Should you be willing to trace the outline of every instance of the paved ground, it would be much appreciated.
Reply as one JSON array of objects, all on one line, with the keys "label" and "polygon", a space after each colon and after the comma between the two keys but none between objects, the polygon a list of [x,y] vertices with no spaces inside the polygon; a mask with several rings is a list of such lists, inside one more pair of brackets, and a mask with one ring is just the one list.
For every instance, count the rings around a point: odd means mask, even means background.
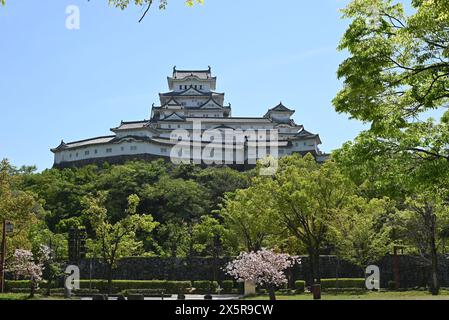
[{"label": "paved ground", "polygon": [[[240,296],[236,295],[214,295],[212,296],[213,300],[236,300],[240,299]],[[145,300],[173,300],[177,300],[177,295],[173,295],[169,298],[165,297],[164,299],[161,298],[145,297]],[[204,300],[204,295],[186,295],[186,300]],[[80,299],[83,300],[92,300],[92,298],[90,297],[84,297]],[[109,300],[117,300],[117,297],[110,297]]]}]

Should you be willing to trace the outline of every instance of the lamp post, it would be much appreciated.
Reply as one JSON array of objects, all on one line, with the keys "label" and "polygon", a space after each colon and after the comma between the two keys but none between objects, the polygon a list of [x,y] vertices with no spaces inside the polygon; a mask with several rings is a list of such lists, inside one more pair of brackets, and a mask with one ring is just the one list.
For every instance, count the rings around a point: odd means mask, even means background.
[{"label": "lamp post", "polygon": [[0,292],[3,293],[4,291],[4,285],[5,281],[4,277],[5,273],[5,269],[6,249],[6,236],[7,234],[11,234],[13,231],[13,224],[10,222],[3,219],[2,224],[2,237],[0,253],[1,254],[0,261]]}]

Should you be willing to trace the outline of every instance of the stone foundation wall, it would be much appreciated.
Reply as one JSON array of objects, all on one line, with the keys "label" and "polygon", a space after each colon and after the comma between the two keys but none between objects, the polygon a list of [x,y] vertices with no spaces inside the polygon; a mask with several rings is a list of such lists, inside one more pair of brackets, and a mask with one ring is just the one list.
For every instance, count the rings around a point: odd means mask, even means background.
[{"label": "stone foundation wall", "polygon": [[[229,279],[222,269],[230,259],[224,258],[217,260],[210,258],[155,258],[128,258],[120,260],[114,274],[114,279],[139,280],[220,280]],[[401,288],[410,288],[427,285],[429,278],[429,267],[423,258],[412,256],[398,256],[398,262]],[[321,256],[321,278],[333,278],[338,277],[343,278],[364,277],[364,271],[352,264],[341,260],[334,256]],[[106,269],[99,260],[86,259],[80,262],[81,278],[86,279],[98,279],[104,277]],[[288,274],[291,282],[298,280],[306,280],[309,285],[312,281],[308,257],[302,257],[302,263],[289,270]],[[387,256],[377,264],[380,268],[381,274],[381,287],[387,287],[389,281],[394,280],[392,256]],[[442,287],[449,287],[449,258],[441,256],[440,261],[439,276]]]}]

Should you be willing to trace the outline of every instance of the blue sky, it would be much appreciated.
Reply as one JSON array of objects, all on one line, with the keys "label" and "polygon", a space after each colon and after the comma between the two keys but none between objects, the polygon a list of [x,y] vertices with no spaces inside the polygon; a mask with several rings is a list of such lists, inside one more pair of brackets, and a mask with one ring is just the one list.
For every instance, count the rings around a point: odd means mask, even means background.
[{"label": "blue sky", "polygon": [[[340,19],[339,10],[348,2],[343,0],[321,0],[317,1],[291,0],[274,1],[264,0],[227,1],[223,0],[206,0],[205,5],[192,8],[185,7],[182,0],[169,0],[169,9],[159,12],[155,7],[141,24],[137,23],[143,9],[132,6],[124,12],[108,6],[106,0],[53,0],[29,1],[7,0],[7,6],[0,9],[0,158],[8,157],[14,165],[37,165],[40,170],[53,166],[53,156],[49,149],[58,145],[61,140],[70,141],[110,134],[109,128],[115,127],[122,120],[135,120],[148,119],[152,102],[158,103],[158,93],[167,91],[166,79],[175,64],[179,68],[206,68],[209,64],[218,79],[218,91],[226,93],[226,102],[232,103],[234,116],[262,116],[268,108],[281,102],[297,111],[293,118],[310,131],[319,133],[323,141],[322,150],[330,151],[356,136],[363,128],[362,124],[334,111],[331,101],[342,85],[336,78],[336,69],[346,54],[337,52],[336,48],[348,22]],[[76,31],[65,29],[66,5],[79,5],[81,12],[81,29]]]}]

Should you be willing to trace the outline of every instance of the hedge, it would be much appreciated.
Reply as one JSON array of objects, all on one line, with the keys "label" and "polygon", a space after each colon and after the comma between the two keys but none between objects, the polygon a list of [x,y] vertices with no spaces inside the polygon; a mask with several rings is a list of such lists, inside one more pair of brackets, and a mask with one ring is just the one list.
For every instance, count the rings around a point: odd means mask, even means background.
[{"label": "hedge", "polygon": [[305,291],[305,281],[301,280],[297,280],[299,281],[295,281],[295,285],[296,293],[304,293]]},{"label": "hedge", "polygon": [[193,282],[193,286],[195,289],[194,293],[205,294],[209,294],[216,293],[216,291],[218,287],[218,283],[214,281],[195,281]]},{"label": "hedge", "polygon": [[234,286],[234,282],[229,280],[225,280],[227,281],[222,281],[221,287],[223,291],[220,293],[232,293]]},{"label": "hedge", "polygon": [[366,289],[365,283],[365,279],[363,278],[340,278],[338,279],[321,279],[321,288],[324,290],[333,288],[344,289],[352,289],[356,288],[361,289]]},{"label": "hedge", "polygon": [[[5,280],[5,291],[11,291],[15,289],[30,289],[31,285],[31,284],[30,280]],[[47,287],[47,283],[46,281],[42,281],[39,285],[40,288],[45,288]],[[53,283],[52,281],[51,288],[57,288],[57,286],[54,281]]]},{"label": "hedge", "polygon": [[120,293],[125,296],[138,295],[142,295],[148,297],[162,297],[162,295],[165,297],[170,297],[173,295],[171,294],[162,293],[162,291],[157,289],[128,289],[130,290],[125,290]]},{"label": "hedge", "polygon": [[13,289],[30,289],[31,284],[30,281],[31,280],[6,280],[5,283],[5,291],[10,291]]},{"label": "hedge", "polygon": [[[99,293],[99,290],[95,289],[82,289],[78,290],[73,290],[72,294],[80,296],[90,295]],[[30,288],[11,288],[8,292],[14,293],[18,293],[29,294],[30,292]],[[54,288],[50,290],[50,295],[57,295],[62,296],[66,293],[64,288]],[[37,294],[44,294],[44,296],[47,292],[47,288],[41,288],[36,291]]]},{"label": "hedge", "polygon": [[[125,290],[151,289],[158,290],[163,290],[167,293],[176,294],[185,291],[192,286],[190,281],[175,281],[153,280],[140,280],[112,280],[112,292],[116,293],[121,292]],[[89,288],[90,284],[92,289],[97,289],[103,292],[108,292],[108,284],[107,280],[80,280],[80,288]]]},{"label": "hedge", "polygon": [[[153,280],[144,281],[132,280],[112,280],[112,293],[118,293],[127,290],[156,290],[163,291],[168,294],[186,293],[187,289],[192,288],[192,283],[189,281],[175,281]],[[92,279],[94,280],[80,280],[80,285],[81,291],[85,291],[88,289],[92,289],[96,291],[104,292],[108,292],[108,284],[107,280]],[[218,283],[214,281],[194,281],[193,286],[196,289],[194,293],[205,294],[212,294],[217,293]],[[5,282],[5,287],[6,291],[20,291],[24,292],[30,289],[30,280],[9,280]],[[234,281],[223,281],[221,287],[223,289],[222,293],[230,293],[234,292]],[[41,283],[40,288],[46,288],[46,283]],[[56,288],[54,282],[51,288]]]}]

